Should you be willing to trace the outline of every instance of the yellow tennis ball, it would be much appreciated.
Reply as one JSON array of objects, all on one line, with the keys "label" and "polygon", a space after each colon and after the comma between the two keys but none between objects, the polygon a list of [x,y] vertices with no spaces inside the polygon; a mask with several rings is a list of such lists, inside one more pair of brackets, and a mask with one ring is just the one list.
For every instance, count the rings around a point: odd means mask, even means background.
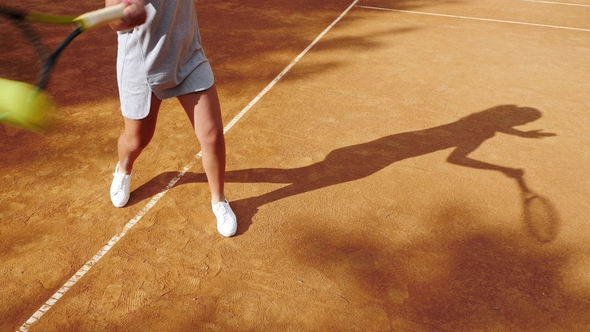
[{"label": "yellow tennis ball", "polygon": [[46,130],[49,122],[49,113],[55,108],[55,104],[51,97],[36,87],[27,83],[9,80],[0,78],[0,122],[16,127],[35,132],[40,133]]}]

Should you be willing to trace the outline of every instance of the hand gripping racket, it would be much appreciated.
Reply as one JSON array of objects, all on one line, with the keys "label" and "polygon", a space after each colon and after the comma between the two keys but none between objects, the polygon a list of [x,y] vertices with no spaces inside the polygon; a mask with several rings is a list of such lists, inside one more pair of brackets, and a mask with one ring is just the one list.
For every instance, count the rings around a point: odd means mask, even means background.
[{"label": "hand gripping racket", "polygon": [[[35,84],[0,77],[0,122],[35,132],[41,132],[47,127],[47,116],[50,111],[55,108],[55,104],[51,97],[43,91],[47,86],[51,72],[59,56],[72,40],[86,30],[123,18],[124,4],[119,4],[83,14],[79,16],[66,16],[23,11],[0,4],[0,23],[8,23],[22,33],[23,36],[33,48],[41,68]],[[31,24],[33,22],[56,24],[68,24],[73,26],[74,30],[51,52],[41,40],[40,36]],[[5,44],[2,48],[10,46]]]}]

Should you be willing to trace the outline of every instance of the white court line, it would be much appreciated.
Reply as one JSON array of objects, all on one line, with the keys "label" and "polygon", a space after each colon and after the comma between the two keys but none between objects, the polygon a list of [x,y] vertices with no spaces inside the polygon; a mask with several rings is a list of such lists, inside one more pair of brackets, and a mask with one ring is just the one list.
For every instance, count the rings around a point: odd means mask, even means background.
[{"label": "white court line", "polygon": [[[169,189],[173,187],[177,182],[196,162],[196,160],[187,165],[174,179],[172,179],[166,187],[166,188],[152,198],[140,212],[126,224],[120,233],[111,238],[111,240],[85,264],[36,312],[20,327],[19,331],[26,331],[40,318],[57,303],[57,301],[89,271],[101,258],[105,256],[120,239],[126,235],[126,234],[166,193]],[[197,155],[197,160],[200,159],[201,154],[200,151]]]},{"label": "white court line", "polygon": [[548,1],[532,0],[520,0],[520,1],[536,3],[549,4],[561,5],[572,6],[586,7],[590,8],[590,5],[582,4],[569,3],[559,2]]},{"label": "white court line", "polygon": [[[129,230],[150,210],[180,179],[201,157],[201,151],[196,155],[196,159],[183,168],[177,175],[159,194],[155,195],[139,213],[126,224],[121,232],[113,237],[110,241],[85,264],[39,309],[20,327],[18,331],[25,332],[56,304],[58,300],[86,274],[101,258],[105,256],[120,239],[124,237]],[[335,20],[303,51],[269,84],[233,119],[224,127],[224,134],[231,128],[271,89],[300,59],[330,30],[353,8],[359,0],[356,0]]]},{"label": "white court line", "polygon": [[396,12],[414,14],[432,16],[463,19],[481,21],[499,23],[515,24],[520,25],[539,27],[569,30],[588,32],[590,32],[590,29],[579,28],[569,27],[550,25],[531,23],[504,20],[494,19],[481,18],[465,16],[454,15],[414,11],[394,9],[377,7],[365,6],[357,6],[358,8],[362,8],[376,10]]}]

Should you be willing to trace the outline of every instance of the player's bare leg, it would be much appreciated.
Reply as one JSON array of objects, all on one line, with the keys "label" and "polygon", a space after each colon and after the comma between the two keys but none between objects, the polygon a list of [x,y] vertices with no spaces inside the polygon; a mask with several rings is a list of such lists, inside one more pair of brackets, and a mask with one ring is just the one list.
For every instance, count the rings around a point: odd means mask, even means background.
[{"label": "player's bare leg", "polygon": [[226,156],[226,151],[220,105],[216,87],[214,86],[205,91],[183,95],[178,97],[190,120],[201,146],[202,160],[203,165],[208,181],[211,193],[212,208],[217,220],[217,228],[220,234],[227,237],[232,236],[236,233],[237,227],[237,219],[226,199],[224,191]]},{"label": "player's bare leg", "polygon": [[130,196],[130,184],[132,168],[135,161],[151,140],[155,131],[159,108],[162,102],[152,94],[149,114],[146,118],[138,120],[124,118],[125,129],[118,140],[118,151],[119,161],[113,175],[113,181],[111,185],[110,192],[111,201],[115,207],[121,207],[126,205]]},{"label": "player's bare leg", "polygon": [[206,91],[183,95],[178,97],[190,120],[198,140],[201,146],[202,160],[203,165],[208,181],[211,192],[212,199],[212,203],[217,203],[225,200],[224,187],[225,175],[226,153],[225,144],[220,106],[215,85]]},{"label": "player's bare leg", "polygon": [[153,137],[155,131],[158,114],[161,103],[153,94],[151,100],[150,112],[146,118],[138,120],[124,118],[125,127],[124,131],[118,140],[119,172],[122,173],[130,174],[132,170],[134,162],[139,156],[143,150],[149,143]]}]

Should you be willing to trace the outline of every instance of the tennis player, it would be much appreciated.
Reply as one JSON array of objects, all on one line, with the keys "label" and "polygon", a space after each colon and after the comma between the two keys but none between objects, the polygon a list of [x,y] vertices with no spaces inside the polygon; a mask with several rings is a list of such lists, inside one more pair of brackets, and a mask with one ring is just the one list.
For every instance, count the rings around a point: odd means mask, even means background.
[{"label": "tennis player", "polygon": [[123,2],[127,5],[124,18],[109,25],[118,35],[117,76],[124,129],[118,141],[118,160],[109,194],[115,207],[126,206],[130,196],[130,181],[134,163],[153,137],[161,101],[170,98],[177,98],[188,116],[201,147],[203,165],[211,192],[212,209],[217,221],[217,229],[222,236],[229,237],[235,235],[237,228],[237,219],[224,194],[226,151],[220,105],[211,67],[202,48],[194,0],[128,0],[124,2],[119,0],[105,0],[105,7]]}]

